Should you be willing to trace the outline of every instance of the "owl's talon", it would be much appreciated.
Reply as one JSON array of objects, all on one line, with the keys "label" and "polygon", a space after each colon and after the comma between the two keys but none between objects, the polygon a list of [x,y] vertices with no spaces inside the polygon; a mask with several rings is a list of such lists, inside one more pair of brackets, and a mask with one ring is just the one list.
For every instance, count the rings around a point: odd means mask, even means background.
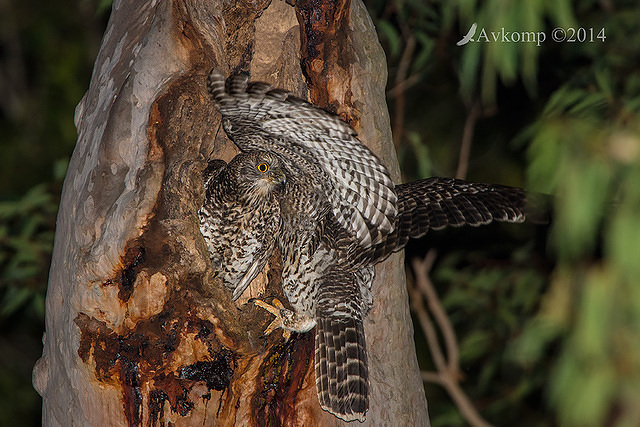
[{"label": "owl's talon", "polygon": [[275,329],[282,328],[283,330],[283,336],[287,342],[291,335],[291,331],[287,329],[283,328],[282,317],[282,310],[287,310],[284,306],[278,299],[274,298],[271,305],[261,300],[254,300],[253,303],[258,306],[266,310],[271,313],[276,317],[267,327],[264,332],[266,335],[270,335]]},{"label": "owl's talon", "polygon": [[261,300],[256,299],[252,301],[255,305],[260,307],[264,309],[278,317],[280,316],[280,310],[284,309],[283,305],[278,299],[274,298],[271,305]]}]

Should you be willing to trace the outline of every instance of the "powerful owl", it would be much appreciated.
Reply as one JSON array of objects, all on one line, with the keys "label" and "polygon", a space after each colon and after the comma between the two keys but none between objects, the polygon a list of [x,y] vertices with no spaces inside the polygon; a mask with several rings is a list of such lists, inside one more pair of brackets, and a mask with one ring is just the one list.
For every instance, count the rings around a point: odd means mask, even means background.
[{"label": "powerful owl", "polygon": [[[368,407],[369,382],[363,321],[373,303],[371,293],[375,264],[403,247],[409,239],[423,236],[429,230],[453,226],[486,224],[493,221],[522,222],[525,217],[525,192],[517,188],[469,183],[455,179],[433,178],[395,186],[377,157],[355,138],[355,132],[337,117],[264,83],[247,84],[246,77],[234,77],[226,84],[221,74],[214,70],[207,80],[210,92],[223,117],[223,124],[228,135],[243,151],[227,165],[210,164],[218,172],[206,174],[206,199],[200,214],[202,232],[209,248],[214,266],[222,275],[235,300],[262,268],[277,244],[281,249],[283,263],[282,286],[293,312],[280,305],[259,304],[277,316],[269,330],[278,325],[289,331],[306,332],[315,327],[315,369],[317,394],[322,408],[345,420],[363,420]],[[241,230],[241,239],[235,239],[231,230]]]},{"label": "powerful owl", "polygon": [[242,150],[263,150],[279,154],[288,165],[293,165],[314,180],[328,197],[332,212],[339,223],[351,232],[363,247],[368,247],[393,230],[393,221],[397,213],[397,198],[392,181],[387,170],[373,153],[357,139],[355,131],[338,117],[330,114],[282,90],[273,89],[270,85],[260,82],[248,83],[247,75],[239,75],[229,80],[226,89],[224,76],[215,68],[210,74],[207,82],[210,94],[223,116],[223,126],[228,136]]},{"label": "powerful owl", "polygon": [[204,237],[213,267],[220,275],[225,285],[234,291],[233,298],[237,299],[256,276],[261,272],[273,251],[280,228],[280,207],[277,194],[284,184],[286,179],[279,157],[268,153],[240,153],[227,165],[223,160],[214,160],[210,162],[203,175],[206,191],[204,203],[199,212],[201,233]]}]

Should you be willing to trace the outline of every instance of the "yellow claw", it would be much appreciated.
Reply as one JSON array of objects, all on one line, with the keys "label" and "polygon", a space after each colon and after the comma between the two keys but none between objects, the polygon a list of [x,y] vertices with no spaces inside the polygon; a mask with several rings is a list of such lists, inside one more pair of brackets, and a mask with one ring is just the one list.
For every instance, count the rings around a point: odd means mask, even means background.
[{"label": "yellow claw", "polygon": [[[281,310],[285,309],[284,305],[278,300],[279,299],[274,298],[271,305],[261,300],[254,300],[254,304],[266,310],[271,313],[276,317],[267,327],[264,332],[267,335],[271,334],[274,330],[283,327],[281,314]],[[287,342],[291,335],[291,331],[283,328],[283,336]]]},{"label": "yellow claw", "polygon": [[281,302],[276,298],[274,298],[271,305],[261,300],[254,300],[254,304],[264,309],[277,316],[281,315],[280,314],[280,310],[285,308]]}]

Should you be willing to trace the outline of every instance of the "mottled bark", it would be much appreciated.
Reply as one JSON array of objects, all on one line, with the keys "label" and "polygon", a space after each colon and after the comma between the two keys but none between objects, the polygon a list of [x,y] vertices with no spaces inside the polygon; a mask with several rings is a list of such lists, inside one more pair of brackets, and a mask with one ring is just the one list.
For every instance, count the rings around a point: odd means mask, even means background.
[{"label": "mottled bark", "polygon": [[[296,335],[285,344],[279,331],[265,338],[262,332],[272,316],[251,304],[235,303],[214,276],[198,228],[197,210],[203,199],[200,174],[210,156],[229,160],[237,150],[220,129],[220,119],[205,91],[205,76],[214,65],[229,72],[250,71],[253,79],[272,82],[341,115],[357,129],[362,140],[379,155],[398,179],[398,168],[392,144],[384,94],[386,76],[385,59],[368,16],[360,0],[345,3],[301,2],[296,9],[283,1],[207,2],[183,0],[148,2],[117,0],[95,66],[91,86],[75,112],[79,136],[65,182],[59,213],[47,300],[47,318],[44,353],[34,369],[34,385],[44,399],[44,425],[226,425],[235,424],[340,425],[345,423],[320,409],[316,398],[313,368],[313,334]],[[375,305],[365,324],[369,354],[371,385],[371,405],[365,425],[427,425],[426,403],[415,355],[401,256],[396,256],[377,267]],[[251,286],[252,296],[279,294],[279,259],[273,258],[261,282]]]}]

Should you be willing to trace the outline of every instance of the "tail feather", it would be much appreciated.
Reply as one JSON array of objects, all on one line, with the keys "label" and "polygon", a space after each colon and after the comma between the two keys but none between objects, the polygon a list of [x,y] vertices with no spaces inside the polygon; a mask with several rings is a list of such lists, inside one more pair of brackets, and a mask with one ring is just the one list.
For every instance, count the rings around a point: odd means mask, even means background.
[{"label": "tail feather", "polygon": [[369,389],[366,349],[363,326],[361,321],[353,318],[322,318],[317,321],[315,359],[316,387],[321,407],[325,410],[346,421],[358,420],[363,421],[368,407],[368,387]]}]

